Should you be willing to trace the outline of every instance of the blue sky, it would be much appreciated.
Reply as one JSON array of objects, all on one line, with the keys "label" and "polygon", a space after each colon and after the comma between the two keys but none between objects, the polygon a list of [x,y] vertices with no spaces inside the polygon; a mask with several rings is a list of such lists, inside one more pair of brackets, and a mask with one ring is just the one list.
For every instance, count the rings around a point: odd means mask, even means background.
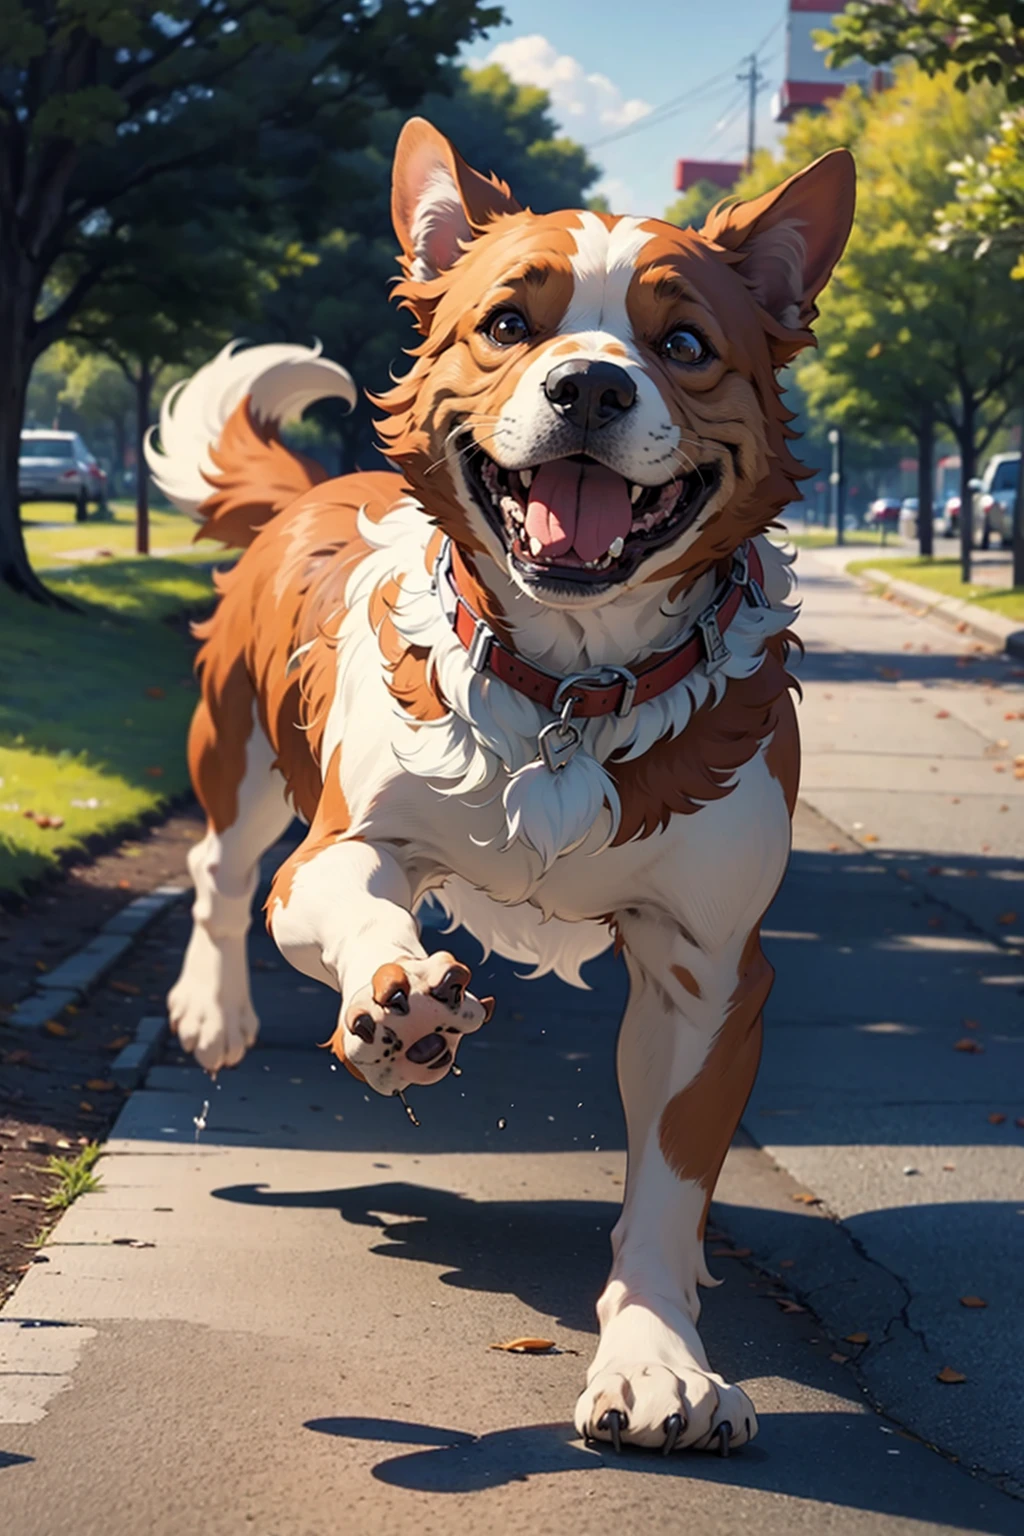
[{"label": "blue sky", "polygon": [[[466,51],[470,63],[496,58],[518,81],[543,85],[551,91],[555,113],[565,131],[588,146],[605,173],[602,187],[616,212],[660,215],[674,196],[674,164],[679,157],[742,159],[746,145],[746,90],[735,78],[746,55],[764,42],[759,59],[769,85],[759,97],[758,142],[773,142],[779,133],[770,116],[770,98],[783,76],[786,0],[593,0],[502,0],[509,22]],[[666,104],[693,93],[684,110],[642,126],[644,118]],[[600,141],[627,128],[634,130],[603,145]]]}]

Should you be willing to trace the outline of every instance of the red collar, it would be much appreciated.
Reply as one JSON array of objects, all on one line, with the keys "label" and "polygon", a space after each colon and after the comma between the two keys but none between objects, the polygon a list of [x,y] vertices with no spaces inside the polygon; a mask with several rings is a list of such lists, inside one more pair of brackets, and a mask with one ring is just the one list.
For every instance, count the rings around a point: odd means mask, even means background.
[{"label": "red collar", "polygon": [[459,590],[452,561],[451,541],[445,538],[435,566],[435,583],[449,624],[468,653],[471,665],[478,673],[489,673],[516,691],[567,720],[629,714],[632,709],[667,692],[703,662],[706,675],[718,670],[730,656],[724,636],[744,601],[754,607],[769,607],[763,588],[763,566],[756,547],[747,540],[734,552],[732,568],[692,627],[672,650],[656,652],[632,669],[618,666],[595,667],[563,677],[531,663],[504,645],[487,623],[474,612]]}]

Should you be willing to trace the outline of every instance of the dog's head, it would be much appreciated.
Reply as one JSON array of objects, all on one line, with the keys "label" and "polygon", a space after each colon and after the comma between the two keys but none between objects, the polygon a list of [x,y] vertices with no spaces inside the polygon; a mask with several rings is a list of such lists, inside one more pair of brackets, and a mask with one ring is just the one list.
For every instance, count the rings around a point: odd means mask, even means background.
[{"label": "dog's head", "polygon": [[854,210],[854,168],[848,151],[835,150],[758,200],[718,207],[698,233],[659,221],[576,211],[537,215],[521,208],[505,185],[470,168],[446,139],[422,119],[408,122],[396,147],[392,210],[405,274],[396,291],[424,338],[409,374],[379,401],[390,415],[380,428],[387,448],[437,521],[466,552],[490,555],[533,599],[556,608],[600,604],[641,583],[695,576],[767,524],[795,494],[801,468],[789,450],[788,414],[779,397],[775,371],[810,342],[815,303],[846,243]]}]

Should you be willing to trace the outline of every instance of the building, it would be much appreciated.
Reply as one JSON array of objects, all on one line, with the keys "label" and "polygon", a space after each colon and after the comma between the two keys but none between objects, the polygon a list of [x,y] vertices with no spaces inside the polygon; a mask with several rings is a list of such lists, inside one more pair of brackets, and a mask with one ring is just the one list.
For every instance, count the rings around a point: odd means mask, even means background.
[{"label": "building", "polygon": [[858,60],[834,71],[826,66],[826,54],[815,48],[812,38],[814,32],[829,28],[832,16],[847,8],[844,0],[788,0],[785,77],[772,102],[772,115],[777,122],[788,122],[801,111],[820,111],[831,98],[841,95],[846,86],[857,83],[871,90],[881,88],[887,81],[886,72]]},{"label": "building", "polygon": [[741,162],[708,161],[688,158],[677,160],[675,186],[677,192],[684,193],[688,191],[698,182],[707,181],[727,192],[731,189],[738,179],[744,168]]}]

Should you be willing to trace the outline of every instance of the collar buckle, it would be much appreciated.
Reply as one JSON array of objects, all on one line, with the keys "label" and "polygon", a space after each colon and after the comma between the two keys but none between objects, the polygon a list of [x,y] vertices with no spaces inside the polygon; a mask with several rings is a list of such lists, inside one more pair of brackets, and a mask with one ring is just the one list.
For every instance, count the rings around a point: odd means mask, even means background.
[{"label": "collar buckle", "polygon": [[705,656],[704,664],[705,672],[709,676],[718,671],[730,658],[731,653],[722,634],[718,619],[718,605],[713,603],[697,617],[696,625],[700,634]]},{"label": "collar buckle", "polygon": [[750,569],[750,541],[744,541],[734,552],[732,569],[729,577],[735,585],[741,589],[747,602],[755,608],[766,608],[770,606],[768,599],[761,585],[753,576]]},{"label": "collar buckle", "polygon": [[491,650],[496,638],[493,632],[483,619],[477,618],[475,624],[473,636],[467,651],[469,663],[475,672],[481,673],[486,670],[489,662]]}]

